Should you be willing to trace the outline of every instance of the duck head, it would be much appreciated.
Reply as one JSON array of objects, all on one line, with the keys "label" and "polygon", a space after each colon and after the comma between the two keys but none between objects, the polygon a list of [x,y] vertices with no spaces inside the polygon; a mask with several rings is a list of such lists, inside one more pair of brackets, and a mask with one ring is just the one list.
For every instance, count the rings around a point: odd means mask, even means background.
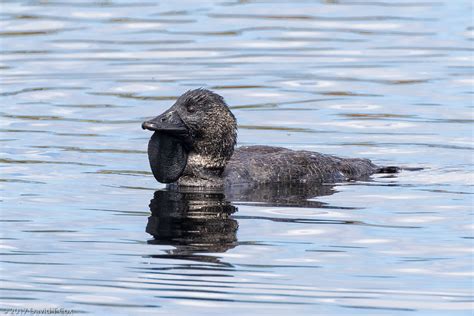
[{"label": "duck head", "polygon": [[189,90],[179,97],[173,106],[160,115],[142,123],[142,128],[150,130],[155,132],[150,140],[148,148],[148,154],[151,168],[157,181],[164,183],[170,183],[178,181],[179,185],[193,185],[220,186],[222,183],[221,174],[233,153],[237,135],[237,129],[236,120],[222,97],[214,92],[204,89]]}]

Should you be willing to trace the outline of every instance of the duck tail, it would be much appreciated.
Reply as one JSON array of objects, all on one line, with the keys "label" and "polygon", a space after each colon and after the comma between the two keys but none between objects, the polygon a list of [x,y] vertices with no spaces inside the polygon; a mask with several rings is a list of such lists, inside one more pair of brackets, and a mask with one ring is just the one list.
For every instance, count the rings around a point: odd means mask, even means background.
[{"label": "duck tail", "polygon": [[409,171],[419,171],[424,169],[425,168],[413,167],[405,167],[403,168],[395,166],[385,166],[383,167],[379,167],[376,172],[377,173],[381,173],[392,174],[401,172],[402,170]]},{"label": "duck tail", "polygon": [[402,168],[394,166],[386,166],[382,167],[379,167],[376,172],[377,173],[385,173],[389,174],[398,173],[402,170]]}]

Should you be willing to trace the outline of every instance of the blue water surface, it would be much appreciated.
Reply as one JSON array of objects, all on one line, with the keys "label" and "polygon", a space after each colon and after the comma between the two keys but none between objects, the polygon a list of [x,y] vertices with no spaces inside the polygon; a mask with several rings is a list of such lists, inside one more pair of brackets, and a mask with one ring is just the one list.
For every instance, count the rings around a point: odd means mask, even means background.
[{"label": "blue water surface", "polygon": [[[472,315],[473,305],[473,75],[473,9],[471,1],[385,0],[280,1],[276,0],[162,1],[73,1],[2,1],[0,7],[1,135],[1,222],[0,303],[3,312],[18,308],[66,308],[78,313],[115,315]],[[223,95],[239,122],[239,145],[262,144],[317,151],[341,156],[371,158],[375,163],[424,169],[391,176],[377,175],[369,180],[328,185],[310,197],[285,194],[225,196],[167,192],[151,175],[146,152],[149,133],[140,129],[141,121],[165,111],[184,90],[205,87]]]}]

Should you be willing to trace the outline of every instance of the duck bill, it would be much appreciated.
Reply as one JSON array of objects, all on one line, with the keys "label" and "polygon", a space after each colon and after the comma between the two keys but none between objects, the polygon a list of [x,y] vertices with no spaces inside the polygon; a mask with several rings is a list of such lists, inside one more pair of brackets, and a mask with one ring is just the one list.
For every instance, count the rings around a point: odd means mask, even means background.
[{"label": "duck bill", "polygon": [[146,121],[142,123],[142,128],[145,129],[157,132],[165,133],[174,136],[179,137],[183,137],[188,135],[188,130],[186,126],[176,111],[170,109],[162,114],[150,120]]}]

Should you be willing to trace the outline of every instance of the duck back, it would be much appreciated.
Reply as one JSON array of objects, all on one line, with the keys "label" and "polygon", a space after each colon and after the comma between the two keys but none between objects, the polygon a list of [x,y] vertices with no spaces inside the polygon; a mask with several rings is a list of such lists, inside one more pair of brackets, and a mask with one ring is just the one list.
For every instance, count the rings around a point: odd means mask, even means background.
[{"label": "duck back", "polygon": [[367,159],[349,159],[332,156],[309,151],[296,151],[281,147],[261,146],[246,146],[237,148],[228,163],[223,173],[224,180],[226,185],[232,185],[250,183],[331,183],[349,180],[361,179],[369,176],[375,173],[379,168]]}]

